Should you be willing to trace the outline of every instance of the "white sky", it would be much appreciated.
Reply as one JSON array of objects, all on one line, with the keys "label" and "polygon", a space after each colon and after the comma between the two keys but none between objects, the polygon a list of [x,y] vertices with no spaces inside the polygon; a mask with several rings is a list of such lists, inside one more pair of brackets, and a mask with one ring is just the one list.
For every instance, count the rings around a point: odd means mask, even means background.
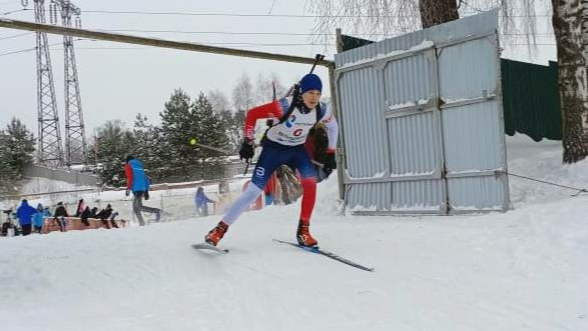
[{"label": "white sky", "polygon": [[[152,48],[99,41],[76,41],[76,56],[87,136],[91,136],[93,129],[110,119],[119,119],[131,126],[135,115],[140,112],[148,116],[152,122],[159,122],[158,114],[175,88],[184,88],[193,98],[201,91],[220,89],[229,97],[237,79],[246,71],[254,81],[258,74],[277,73],[285,86],[308,71],[309,65],[304,65],[183,51]],[[146,30],[224,32],[270,32],[312,34],[315,18],[293,17],[182,16],[178,15],[141,15],[92,13],[91,11],[126,11],[239,14],[266,14],[311,15],[305,11],[304,1],[269,0],[231,1],[227,0],[207,1],[174,0],[162,1],[128,0],[124,1],[104,0],[99,2],[87,0],[74,0],[73,3],[82,9],[82,24],[85,29]],[[34,51],[6,55],[2,54],[34,47],[35,39],[33,32],[22,37],[7,38],[27,32],[0,28],[0,121],[2,128],[14,116],[20,118],[33,132],[37,132],[36,60]],[[262,51],[311,57],[320,52],[332,60],[334,51],[334,35],[330,46],[305,45],[287,46],[262,46],[258,44],[311,44],[311,36],[242,34],[208,34],[120,32],[167,39],[207,43],[253,43],[259,45],[218,45],[225,47],[252,49]],[[552,40],[550,36],[540,36],[536,57],[531,60],[522,47],[505,46],[503,57],[546,64],[548,60],[555,60],[555,47]],[[63,64],[62,37],[50,35],[49,44],[58,43],[52,49],[52,60],[59,114],[62,128],[64,124]],[[0,17],[34,21],[32,10],[2,15],[22,8],[19,0],[0,0]],[[326,82],[327,71],[319,68],[318,72]],[[547,33],[545,25],[539,24],[539,33]],[[28,8],[33,9],[33,0],[29,0]],[[540,21],[549,22],[549,18],[543,17]]]}]

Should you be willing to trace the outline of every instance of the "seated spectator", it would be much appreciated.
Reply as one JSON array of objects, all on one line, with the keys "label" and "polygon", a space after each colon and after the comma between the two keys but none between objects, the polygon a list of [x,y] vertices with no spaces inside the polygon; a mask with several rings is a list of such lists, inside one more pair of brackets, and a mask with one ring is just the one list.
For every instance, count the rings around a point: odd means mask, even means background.
[{"label": "seated spectator", "polygon": [[89,218],[97,218],[98,208],[99,207],[94,207],[93,209],[92,207]]},{"label": "seated spectator", "polygon": [[69,217],[69,215],[65,207],[62,202],[58,202],[56,210],[55,210],[53,222],[57,221],[58,225],[59,225],[62,232],[66,232],[66,222],[65,217]]},{"label": "seated spectator", "polygon": [[118,228],[118,227],[114,219],[118,214],[117,212],[113,217],[113,210],[110,204],[108,204],[106,208],[102,210],[97,214],[97,218],[101,219],[102,222],[104,226],[108,229],[110,229],[110,225],[108,221],[110,220],[110,222],[112,225],[112,227]]},{"label": "seated spectator", "polygon": [[86,227],[90,226],[90,224],[88,220],[88,217],[89,219],[91,215],[91,211],[89,207],[90,206],[86,206],[84,210],[80,215],[81,221]]}]

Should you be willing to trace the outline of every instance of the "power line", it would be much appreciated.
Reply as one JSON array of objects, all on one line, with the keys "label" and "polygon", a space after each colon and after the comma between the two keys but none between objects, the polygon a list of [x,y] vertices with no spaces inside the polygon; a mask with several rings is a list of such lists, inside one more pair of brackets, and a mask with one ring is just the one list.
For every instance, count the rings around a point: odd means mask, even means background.
[{"label": "power line", "polygon": [[5,56],[11,55],[19,53],[34,51],[37,48],[35,47],[32,48],[24,49],[16,51],[5,53],[0,54],[0,57]]},{"label": "power line", "polygon": [[27,11],[27,9],[20,9],[18,10],[10,11],[8,12],[0,13],[0,15],[4,15],[3,16],[12,14],[24,11]]},{"label": "power line", "polygon": [[6,37],[4,37],[0,38],[0,41],[3,40],[15,38],[24,36],[29,35],[35,34],[35,32],[31,32],[33,33],[26,33],[14,35]]},{"label": "power line", "polygon": [[[240,14],[218,13],[173,12],[157,12],[135,11],[119,11],[97,10],[84,10],[83,13],[100,14],[146,15],[162,15],[185,16],[212,16],[235,17],[265,17],[288,18],[364,18],[387,18],[410,17],[420,17],[420,15],[306,15],[284,14]],[[508,17],[541,17],[546,16],[551,17],[551,14],[540,14],[538,15],[513,15]]]},{"label": "power line", "polygon": [[[207,13],[185,12],[158,12],[136,11],[120,11],[98,10],[84,10],[83,13],[98,14],[136,15],[153,15],[192,16],[210,16],[233,17],[244,17],[295,18],[365,18],[401,18],[420,17],[420,15],[337,15],[306,15],[284,14],[242,14],[220,13]],[[527,15],[519,14],[517,15],[510,15],[509,18],[538,18],[543,17],[551,18],[553,14],[545,14]],[[0,15],[5,15],[25,11],[31,11],[32,9],[25,8],[5,13]],[[466,13],[461,17],[463,18],[477,13]]]}]

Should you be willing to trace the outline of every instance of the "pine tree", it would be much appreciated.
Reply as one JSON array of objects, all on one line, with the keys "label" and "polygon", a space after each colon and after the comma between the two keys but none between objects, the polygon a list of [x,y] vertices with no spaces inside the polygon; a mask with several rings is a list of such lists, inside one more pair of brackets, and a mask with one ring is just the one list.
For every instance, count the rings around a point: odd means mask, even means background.
[{"label": "pine tree", "polygon": [[195,135],[193,124],[194,122],[190,97],[181,89],[177,89],[171,96],[169,101],[165,103],[164,109],[160,114],[162,124],[161,131],[163,142],[160,151],[167,160],[169,169],[165,177],[170,177],[175,176],[179,179],[186,179],[194,176],[195,174],[191,166],[196,160],[193,149],[189,142]]},{"label": "pine tree", "polygon": [[[192,107],[193,111],[193,120],[194,136],[200,144],[226,150],[228,154],[232,152],[230,149],[230,141],[223,122],[219,115],[214,112],[212,105],[202,92],[194,102]],[[222,165],[226,155],[213,150],[201,147],[195,146],[194,149],[198,158],[202,173],[206,177],[217,178],[223,175],[224,169]]]},{"label": "pine tree", "polygon": [[[161,142],[158,146],[159,152],[169,168],[165,175],[171,180],[191,180],[205,178],[214,178],[223,175],[222,165],[225,155],[213,150],[205,148],[199,145],[204,145],[230,151],[230,145],[225,126],[219,115],[213,109],[212,105],[202,92],[192,104],[190,97],[183,90],[179,89],[174,91],[169,101],[165,104],[165,108],[160,114],[162,122],[161,131]],[[198,143],[192,145],[192,141]]]},{"label": "pine tree", "polygon": [[140,113],[136,115],[133,131],[133,136],[135,144],[132,152],[134,156],[139,158],[143,161],[145,169],[147,170],[152,181],[157,182],[165,178],[169,170],[165,156],[164,142],[161,138],[161,128],[148,123],[148,118]]},{"label": "pine tree", "polygon": [[16,181],[22,179],[24,172],[26,166],[33,163],[34,159],[35,145],[35,140],[33,135],[19,119],[13,118],[6,128],[0,131],[0,191],[5,192],[11,189]]},{"label": "pine tree", "polygon": [[131,131],[125,127],[123,123],[119,120],[108,121],[96,130],[95,141],[91,155],[96,158],[95,162],[99,164],[99,173],[103,182],[110,185],[113,181],[116,176],[122,182],[125,177],[124,168],[126,156],[133,153],[135,144],[135,140]]}]

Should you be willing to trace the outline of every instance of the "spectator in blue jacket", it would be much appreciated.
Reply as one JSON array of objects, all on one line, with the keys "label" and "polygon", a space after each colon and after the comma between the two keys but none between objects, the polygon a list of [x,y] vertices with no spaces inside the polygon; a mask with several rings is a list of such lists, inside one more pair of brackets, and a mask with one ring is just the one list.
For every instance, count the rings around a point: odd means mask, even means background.
[{"label": "spectator in blue jacket", "polygon": [[21,226],[23,236],[29,235],[31,232],[32,223],[32,219],[33,215],[37,212],[35,208],[31,207],[26,199],[23,199],[21,204],[17,210],[17,217]]},{"label": "spectator in blue jacket", "polygon": [[215,201],[210,199],[206,196],[202,187],[198,187],[197,191],[195,195],[196,212],[201,216],[208,216],[208,203],[216,203]]},{"label": "spectator in blue jacket", "polygon": [[46,217],[50,217],[51,215],[48,209],[45,209],[41,203],[39,203],[37,207],[36,212],[33,216],[33,222],[34,232],[39,233],[41,233],[44,222],[44,218]]}]

